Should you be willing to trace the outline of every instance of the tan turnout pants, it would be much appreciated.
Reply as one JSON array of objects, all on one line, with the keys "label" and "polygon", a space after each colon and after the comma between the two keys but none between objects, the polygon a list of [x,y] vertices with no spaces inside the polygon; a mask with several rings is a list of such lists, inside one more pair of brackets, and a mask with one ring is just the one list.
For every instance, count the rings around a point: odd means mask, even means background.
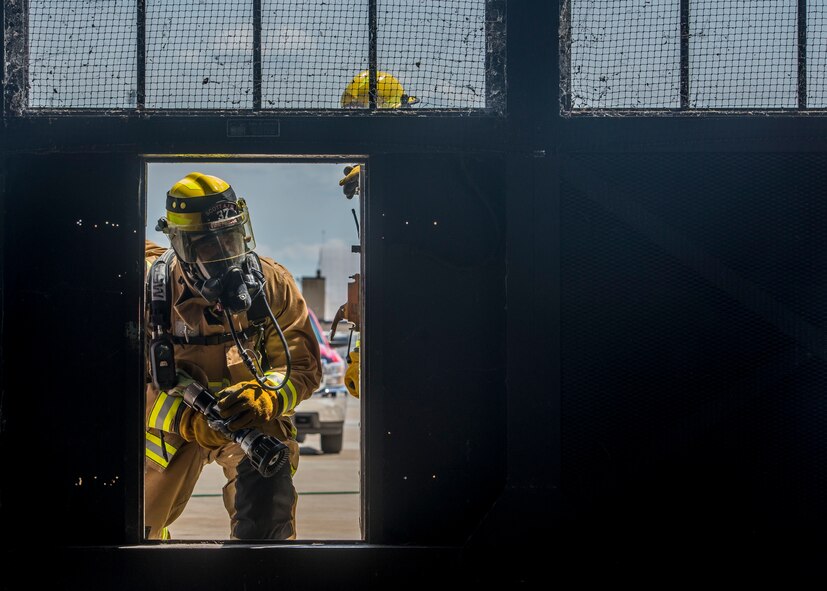
[{"label": "tan turnout pants", "polygon": [[209,450],[194,443],[186,443],[179,449],[166,469],[162,471],[146,466],[144,473],[144,523],[146,539],[164,539],[173,538],[168,529],[183,512],[205,465],[214,461],[222,467],[226,480],[222,493],[225,508],[230,519],[229,539],[250,540],[278,540],[295,539],[297,494],[292,479],[292,474],[298,466],[299,446],[295,440],[284,441],[290,450],[290,464],[270,478],[263,477],[255,470],[237,443],[230,443],[216,450]]}]

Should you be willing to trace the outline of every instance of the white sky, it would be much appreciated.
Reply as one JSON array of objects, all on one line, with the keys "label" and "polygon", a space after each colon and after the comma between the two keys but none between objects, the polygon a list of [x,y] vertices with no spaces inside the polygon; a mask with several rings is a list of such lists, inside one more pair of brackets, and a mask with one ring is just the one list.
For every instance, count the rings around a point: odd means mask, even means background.
[{"label": "white sky", "polygon": [[321,271],[326,280],[326,311],[316,311],[320,318],[330,320],[338,307],[346,301],[348,277],[359,272],[359,255],[351,253],[351,245],[360,244],[351,208],[359,215],[359,196],[348,201],[337,182],[343,177],[343,168],[349,163],[222,163],[189,161],[182,163],[149,163],[147,175],[147,239],[168,247],[168,238],[155,230],[156,221],[165,214],[166,192],[179,180],[191,172],[199,172],[220,177],[231,185],[238,196],[246,199],[257,244],[256,250],[260,255],[271,257],[291,271],[301,288],[301,277],[314,277],[321,257]]}]

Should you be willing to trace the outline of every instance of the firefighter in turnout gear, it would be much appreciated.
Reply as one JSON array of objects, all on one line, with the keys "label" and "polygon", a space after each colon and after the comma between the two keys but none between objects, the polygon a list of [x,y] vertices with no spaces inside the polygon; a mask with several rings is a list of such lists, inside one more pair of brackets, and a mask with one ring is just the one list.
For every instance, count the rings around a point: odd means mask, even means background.
[{"label": "firefighter in turnout gear", "polygon": [[[361,332],[359,291],[360,274],[352,276],[355,282],[348,284],[348,298],[346,303],[341,306],[334,316],[330,338],[335,334],[339,322],[348,321],[351,325],[351,331]],[[347,352],[346,359],[347,367],[344,380],[349,394],[356,398],[360,398],[360,342],[357,338],[354,346]],[[356,195],[360,194],[361,172],[361,165],[346,166],[344,170],[344,176],[339,183],[347,199],[351,199]]]},{"label": "firefighter in turnout gear", "polygon": [[[375,103],[377,109],[397,109],[406,110],[420,102],[419,98],[408,94],[399,80],[388,72],[376,71],[376,82]],[[370,107],[370,72],[366,70],[356,75],[345,87],[340,100],[341,107],[347,109]],[[356,281],[348,287],[348,302],[342,305],[334,318],[331,335],[332,339],[339,321],[346,320],[350,322],[354,331],[361,331],[359,315],[360,315],[359,289],[360,275],[351,277]],[[357,338],[355,345],[346,355],[347,368],[345,375],[345,385],[352,396],[359,398],[361,390],[360,381],[360,342]],[[344,176],[338,183],[348,201],[360,193],[362,170],[359,164],[344,167]]]},{"label": "firefighter in turnout gear", "polygon": [[[166,215],[156,226],[169,237],[171,250],[146,241],[147,287],[146,331],[153,341],[147,352],[145,493],[145,538],[170,539],[170,527],[184,510],[205,464],[217,461],[227,478],[222,497],[231,522],[231,539],[260,540],[295,539],[297,494],[292,481],[300,458],[291,417],[297,404],[318,389],[322,374],[320,354],[304,300],[291,274],[277,262],[257,255],[247,204],[223,179],[200,173],[189,173],[167,192]],[[233,434],[247,433],[264,434],[284,450],[285,466],[269,478],[257,469],[248,445]],[[213,401],[211,417],[189,405],[192,393],[200,391]]]}]

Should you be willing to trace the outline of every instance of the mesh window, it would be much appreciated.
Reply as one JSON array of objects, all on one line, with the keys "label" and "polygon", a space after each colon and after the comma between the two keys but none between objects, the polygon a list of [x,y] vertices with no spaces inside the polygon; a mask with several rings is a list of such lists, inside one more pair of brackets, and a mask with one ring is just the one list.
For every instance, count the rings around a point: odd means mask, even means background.
[{"label": "mesh window", "polygon": [[262,108],[283,108],[330,109],[339,108],[342,93],[354,75],[368,68],[369,29],[368,4],[344,0],[315,0],[304,2],[288,2],[273,0],[262,0]]},{"label": "mesh window", "polygon": [[413,108],[482,108],[486,106],[485,73],[485,0],[430,0],[426,2],[412,2],[405,0],[377,0],[378,12],[377,68],[381,71],[389,73],[398,79],[407,94],[418,98],[420,102]]},{"label": "mesh window", "polygon": [[[805,104],[798,94],[804,85],[798,74],[807,70],[807,108],[824,107],[823,76],[827,59],[824,43],[825,0],[807,1],[807,29],[799,32],[799,7],[804,0],[686,0],[569,0],[564,3],[561,18],[564,110],[702,110],[729,109],[754,110],[795,109]],[[799,33],[804,39],[806,31],[806,52],[799,53]]]},{"label": "mesh window", "polygon": [[[198,111],[207,110],[230,111],[399,107],[404,93],[404,105],[420,109],[504,109],[505,0],[429,0],[421,3],[396,0],[41,0],[6,2],[6,74],[10,111],[21,114],[30,109],[129,109]],[[369,70],[380,71],[375,105],[369,101]]]},{"label": "mesh window", "polygon": [[759,3],[752,0],[690,0],[690,29],[689,72],[690,106],[695,108],[793,108],[797,106],[797,77],[798,73],[797,46],[797,0],[765,0]]},{"label": "mesh window", "polygon": [[77,108],[105,109],[110,108],[134,108],[136,101],[136,5],[134,0],[30,0],[28,16],[28,40],[29,54],[28,67],[28,107],[54,109]]},{"label": "mesh window", "polygon": [[827,108],[827,86],[825,82],[827,75],[827,20],[827,0],[807,0],[807,105],[811,108]]},{"label": "mesh window", "polygon": [[253,29],[252,2],[248,0],[190,0],[186,2],[170,2],[166,0],[146,0],[146,108],[155,109],[252,109],[253,81]]},{"label": "mesh window", "polygon": [[619,108],[678,108],[680,104],[680,19],[679,3],[675,0],[660,0],[625,2],[613,0],[571,0],[571,106],[576,109]]}]

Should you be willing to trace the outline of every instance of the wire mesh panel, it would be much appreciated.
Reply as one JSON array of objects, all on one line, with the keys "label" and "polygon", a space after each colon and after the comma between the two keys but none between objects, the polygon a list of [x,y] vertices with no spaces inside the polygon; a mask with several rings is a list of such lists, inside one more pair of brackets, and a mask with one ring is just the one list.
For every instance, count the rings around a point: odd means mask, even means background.
[{"label": "wire mesh panel", "polygon": [[677,0],[572,0],[570,6],[571,46],[570,52],[571,84],[571,106],[575,109],[628,108],[677,108],[680,104],[680,8]]},{"label": "wire mesh panel", "polygon": [[434,108],[481,108],[486,106],[486,71],[485,0],[430,0],[426,2],[410,2],[406,0],[377,0],[378,12],[377,25],[377,66],[380,71],[393,75],[401,84],[407,94],[420,100],[416,107],[421,109]]},{"label": "wire mesh panel", "polygon": [[690,103],[693,108],[793,108],[797,106],[798,68],[797,27],[797,0],[725,0],[690,0],[690,18],[689,77]]},{"label": "wire mesh panel", "polygon": [[354,75],[368,69],[369,38],[368,3],[343,0],[262,0],[262,108],[339,109],[341,95]]},{"label": "wire mesh panel", "polygon": [[248,0],[184,0],[173,2],[166,0],[146,0],[146,107],[156,109],[250,109],[252,105],[253,79],[253,28],[252,3]]},{"label": "wire mesh panel", "polygon": [[405,108],[464,110],[486,109],[503,113],[505,102],[505,0],[433,0],[415,3],[392,0],[13,0],[5,5],[6,94],[10,113],[41,112],[85,108],[97,110],[178,111],[214,110],[229,111]]},{"label": "wire mesh panel", "polygon": [[136,0],[30,0],[28,7],[28,106],[32,108],[66,109],[71,108],[86,108],[101,109],[134,107],[136,99]]},{"label": "wire mesh panel", "polygon": [[811,108],[823,108],[827,107],[827,49],[827,0],[807,0],[807,13],[806,17],[807,37],[807,106]]},{"label": "wire mesh panel", "polygon": [[824,41],[825,0],[605,0],[568,0],[563,2],[561,14],[562,65],[561,92],[564,113],[663,110],[668,111],[738,110],[749,111],[818,108],[824,106],[823,75],[827,61]]}]

